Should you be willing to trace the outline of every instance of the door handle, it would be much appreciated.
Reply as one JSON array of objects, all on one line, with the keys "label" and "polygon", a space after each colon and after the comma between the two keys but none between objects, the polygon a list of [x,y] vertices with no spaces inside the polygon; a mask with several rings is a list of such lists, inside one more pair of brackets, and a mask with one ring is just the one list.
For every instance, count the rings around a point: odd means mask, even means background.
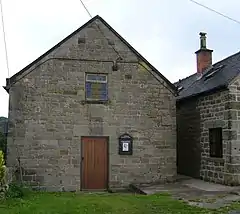
[{"label": "door handle", "polygon": [[84,157],[82,157],[81,159],[83,162],[84,158]]}]

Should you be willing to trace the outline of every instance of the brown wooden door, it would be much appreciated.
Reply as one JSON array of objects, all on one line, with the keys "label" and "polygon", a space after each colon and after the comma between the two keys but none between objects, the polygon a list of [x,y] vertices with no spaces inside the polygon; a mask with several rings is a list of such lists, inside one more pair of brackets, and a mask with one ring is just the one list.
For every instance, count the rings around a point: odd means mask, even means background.
[{"label": "brown wooden door", "polygon": [[107,189],[108,181],[108,142],[107,138],[103,137],[83,137],[82,140],[82,171],[81,175],[82,181],[82,190],[103,190]]}]

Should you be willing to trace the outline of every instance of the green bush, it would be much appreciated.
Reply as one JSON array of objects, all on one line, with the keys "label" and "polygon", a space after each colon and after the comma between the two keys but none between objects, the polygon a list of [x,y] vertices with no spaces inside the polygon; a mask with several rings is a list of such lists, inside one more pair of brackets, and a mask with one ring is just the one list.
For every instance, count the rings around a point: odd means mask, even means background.
[{"label": "green bush", "polygon": [[4,156],[3,152],[0,150],[0,186],[4,185],[5,183],[6,173],[6,169],[5,165]]},{"label": "green bush", "polygon": [[6,195],[5,193],[6,198],[21,198],[27,196],[31,191],[31,189],[25,185],[18,183],[12,183],[10,184],[9,185],[7,192],[6,190]]},{"label": "green bush", "polygon": [[22,198],[22,197],[27,195],[31,190],[27,186],[20,183],[11,183],[8,185],[7,186],[6,174],[7,172],[4,159],[4,155],[2,151],[0,149],[0,198]]},{"label": "green bush", "polygon": [[2,151],[0,149],[0,198],[4,197],[5,193],[7,190],[6,175],[6,168],[4,159],[4,155]]},{"label": "green bush", "polygon": [[4,135],[4,134],[0,132],[0,150],[3,152],[4,156],[4,160],[6,160],[7,145],[7,139]]},{"label": "green bush", "polygon": [[22,198],[24,194],[22,186],[16,183],[11,183],[8,188],[7,192],[6,193],[6,197],[9,198]]}]

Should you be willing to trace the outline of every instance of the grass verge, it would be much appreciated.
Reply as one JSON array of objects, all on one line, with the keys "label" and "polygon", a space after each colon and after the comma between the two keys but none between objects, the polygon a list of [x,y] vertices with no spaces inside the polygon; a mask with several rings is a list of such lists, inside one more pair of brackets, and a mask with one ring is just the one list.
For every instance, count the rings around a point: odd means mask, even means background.
[{"label": "grass verge", "polygon": [[142,195],[124,194],[113,194],[105,193],[101,194],[81,193],[33,193],[21,199],[10,199],[0,202],[0,213],[7,214],[114,214],[155,214],[159,213],[174,214],[184,214],[209,213],[213,214],[226,213],[232,209],[240,209],[240,204],[236,203],[230,207],[218,210],[210,210],[189,206],[186,203],[172,199],[169,195],[165,195],[159,194],[146,196]]}]

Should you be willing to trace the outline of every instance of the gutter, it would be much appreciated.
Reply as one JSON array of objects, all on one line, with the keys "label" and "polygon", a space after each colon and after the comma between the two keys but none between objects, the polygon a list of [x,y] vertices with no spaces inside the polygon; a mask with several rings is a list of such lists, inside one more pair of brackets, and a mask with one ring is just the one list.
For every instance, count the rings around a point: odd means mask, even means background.
[{"label": "gutter", "polygon": [[177,98],[177,102],[185,101],[185,100],[193,98],[197,96],[204,95],[208,94],[213,93],[219,90],[228,89],[227,85],[225,84],[223,85],[221,85],[213,88],[206,91],[201,92],[194,94],[192,94],[188,96],[180,98]]}]

